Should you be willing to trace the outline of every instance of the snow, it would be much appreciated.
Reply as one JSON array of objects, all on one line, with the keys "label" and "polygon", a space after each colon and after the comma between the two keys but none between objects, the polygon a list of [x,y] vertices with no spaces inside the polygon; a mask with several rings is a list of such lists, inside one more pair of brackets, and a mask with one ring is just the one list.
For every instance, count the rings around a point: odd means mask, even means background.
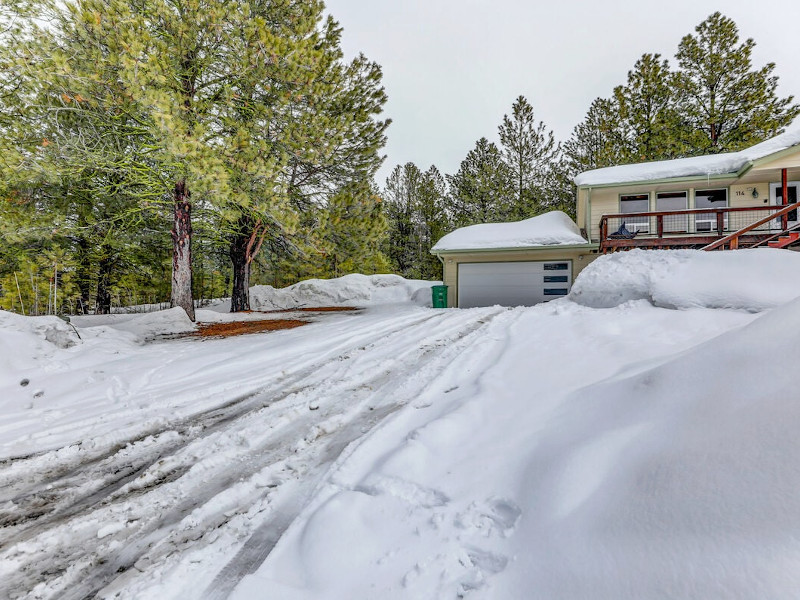
[{"label": "snow", "polygon": [[775,137],[741,151],[737,152],[660,161],[614,166],[587,171],[580,174],[575,178],[576,185],[583,187],[589,186],[627,183],[681,177],[701,177],[736,173],[747,164],[775,153],[800,144],[800,127],[795,127]]},{"label": "snow", "polygon": [[[76,323],[77,333],[58,319],[31,319],[0,312],[0,562],[0,596],[32,597],[287,599],[392,598],[793,598],[800,583],[800,441],[800,408],[796,401],[796,332],[800,326],[797,254],[782,249],[728,252],[634,251],[599,258],[583,270],[568,297],[530,308],[431,309],[413,304],[414,283],[393,284],[387,298],[405,288],[404,303],[374,304],[363,311],[318,315],[304,328],[224,339],[149,339],[158,326],[136,326],[137,315],[101,317],[102,324]],[[331,296],[306,292],[293,301],[323,305]],[[162,315],[164,332],[176,329],[181,320]]]},{"label": "snow", "polygon": [[800,296],[800,278],[786,275],[800,272],[800,253],[784,252],[770,247],[729,252],[708,252],[700,250],[683,250],[664,252],[637,249],[600,256],[578,276],[570,292],[570,298],[575,302],[595,308],[610,308],[632,300],[644,299],[659,307],[683,309],[697,307],[738,309],[757,312],[782,305]]},{"label": "snow", "polygon": [[502,248],[522,248],[558,245],[575,245],[588,243],[580,234],[576,224],[562,211],[552,211],[519,222],[480,224],[460,228],[442,237],[432,248],[431,252],[444,251]]},{"label": "snow", "polygon": [[270,286],[253,286],[250,291],[251,309],[256,310],[267,310],[335,306],[372,306],[410,301],[421,306],[430,306],[432,300],[430,287],[438,282],[405,279],[399,276],[387,274],[366,276],[359,274],[351,274],[339,278],[327,280],[321,279],[306,280],[285,288],[277,289]]}]

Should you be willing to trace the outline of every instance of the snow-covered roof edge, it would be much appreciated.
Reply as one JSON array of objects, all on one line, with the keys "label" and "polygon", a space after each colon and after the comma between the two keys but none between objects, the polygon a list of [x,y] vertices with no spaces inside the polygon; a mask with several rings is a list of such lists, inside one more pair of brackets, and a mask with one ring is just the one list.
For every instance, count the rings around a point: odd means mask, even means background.
[{"label": "snow-covered roof edge", "polygon": [[561,211],[552,211],[525,220],[516,222],[478,224],[460,228],[442,237],[431,249],[432,254],[451,252],[476,251],[494,251],[584,246],[590,243],[581,236],[577,226],[570,217]]},{"label": "snow-covered roof edge", "polygon": [[726,175],[735,176],[746,166],[754,162],[793,147],[800,145],[800,127],[794,127],[786,132],[744,150],[736,152],[651,162],[621,165],[586,171],[576,176],[574,181],[578,187],[634,183],[686,177],[705,177]]}]

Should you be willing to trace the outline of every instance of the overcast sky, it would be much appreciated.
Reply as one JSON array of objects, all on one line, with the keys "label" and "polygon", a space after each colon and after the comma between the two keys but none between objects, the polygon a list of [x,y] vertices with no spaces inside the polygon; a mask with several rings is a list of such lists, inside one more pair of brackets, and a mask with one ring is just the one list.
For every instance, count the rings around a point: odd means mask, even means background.
[{"label": "overcast sky", "polygon": [[497,127],[517,96],[524,95],[533,106],[535,116],[553,130],[558,140],[566,140],[596,96],[609,97],[614,87],[625,82],[628,71],[644,52],[659,52],[673,64],[679,40],[717,9],[738,23],[741,38],[755,39],[754,65],[759,67],[770,61],[776,63],[780,94],[800,96],[800,3],[796,0],[726,0],[725,4],[701,0],[620,0],[613,2],[573,0],[326,0],[328,10],[344,27],[343,46],[348,59],[360,52],[382,65],[388,99],[385,115],[394,121],[388,130],[387,159],[377,177],[381,187],[393,166],[411,161],[424,169],[433,163],[444,173],[454,173],[477,139],[483,136],[497,142]]}]

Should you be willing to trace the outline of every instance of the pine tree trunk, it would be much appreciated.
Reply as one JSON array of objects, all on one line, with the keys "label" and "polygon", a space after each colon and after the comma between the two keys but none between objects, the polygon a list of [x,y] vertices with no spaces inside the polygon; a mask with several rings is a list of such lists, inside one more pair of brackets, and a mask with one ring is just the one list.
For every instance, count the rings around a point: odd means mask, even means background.
[{"label": "pine tree trunk", "polygon": [[101,248],[101,256],[98,265],[98,277],[95,314],[110,314],[111,304],[111,299],[110,282],[112,267],[112,261],[111,250],[105,243]]},{"label": "pine tree trunk", "polygon": [[248,259],[248,246],[250,241],[250,237],[244,223],[240,221],[240,229],[231,239],[229,250],[229,254],[232,262],[233,282],[231,300],[231,312],[250,311],[249,294],[250,262]]},{"label": "pine tree trunk", "polygon": [[191,222],[191,209],[190,194],[184,178],[176,183],[174,190],[174,221],[172,233],[173,243],[173,262],[170,303],[172,307],[179,306],[184,309],[191,320],[195,321],[192,291],[191,238],[192,231]]},{"label": "pine tree trunk", "polygon": [[92,270],[89,240],[82,236],[77,241],[78,250],[77,254],[78,261],[77,274],[77,282],[80,295],[79,300],[79,305],[76,312],[84,315],[89,314],[89,307],[91,291],[91,268]]}]

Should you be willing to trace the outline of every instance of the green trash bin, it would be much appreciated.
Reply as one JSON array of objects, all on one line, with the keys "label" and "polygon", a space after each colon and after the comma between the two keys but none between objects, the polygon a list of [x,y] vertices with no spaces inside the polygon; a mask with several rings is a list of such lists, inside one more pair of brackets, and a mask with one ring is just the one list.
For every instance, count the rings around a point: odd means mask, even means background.
[{"label": "green trash bin", "polygon": [[433,308],[447,308],[447,294],[448,286],[444,285],[436,285],[432,287],[432,304]]}]

